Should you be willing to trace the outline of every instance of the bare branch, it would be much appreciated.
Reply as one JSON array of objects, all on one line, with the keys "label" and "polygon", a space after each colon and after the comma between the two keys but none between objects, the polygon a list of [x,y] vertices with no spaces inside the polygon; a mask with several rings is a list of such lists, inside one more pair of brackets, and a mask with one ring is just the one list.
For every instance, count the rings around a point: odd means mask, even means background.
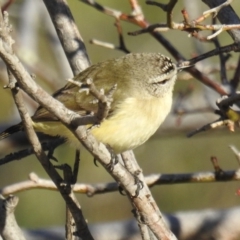
[{"label": "bare branch", "polygon": [[0,236],[5,240],[26,240],[23,233],[19,227],[16,221],[14,214],[14,212],[19,200],[18,197],[14,196],[8,196],[5,200],[1,195],[0,198]]},{"label": "bare branch", "polygon": [[[219,54],[220,64],[220,72],[221,80],[222,84],[226,84],[225,85],[229,84],[229,82],[227,80],[226,63],[229,57],[229,53],[228,55],[223,54],[225,53],[220,52]],[[215,45],[218,50],[221,47],[219,42],[218,38],[214,38],[213,41],[213,42]],[[214,19],[212,20],[215,24],[216,21],[216,18],[212,18]],[[214,34],[215,34],[214,30],[213,33]]]},{"label": "bare branch", "polygon": [[[45,170],[51,178],[56,185],[61,194],[69,208],[74,218],[78,232],[78,236],[89,239],[93,239],[90,233],[85,220],[83,216],[82,217],[82,212],[78,205],[78,204],[72,193],[67,192],[62,184],[63,180],[57,172],[42,149],[41,145],[33,128],[31,118],[28,113],[21,97],[19,90],[15,85],[15,81],[10,74],[9,86],[12,91],[14,100],[17,107],[19,111],[25,131],[30,142],[33,147],[34,152],[37,158]],[[12,40],[9,34],[8,16],[5,12],[4,19],[0,22],[1,28],[0,35],[2,39],[0,41],[0,56],[4,56],[4,52],[15,60],[17,59],[14,55],[12,48]],[[24,74],[32,81],[31,77],[27,73],[21,65],[20,68],[22,73]],[[12,72],[17,65],[15,61],[11,66],[8,63],[7,65]]]},{"label": "bare branch", "polygon": [[[145,176],[145,181],[149,187],[153,187],[159,185],[167,185],[187,183],[208,183],[230,181],[240,181],[240,170],[229,170],[227,171],[223,171],[220,177],[216,177],[216,173],[211,171],[207,172],[184,173],[182,174],[177,173],[175,174],[152,174],[148,176]],[[24,181],[12,184],[13,185],[6,186],[0,189],[0,194],[5,196],[28,190],[35,189],[39,189],[52,190],[56,191],[57,189],[55,185],[51,180],[43,179],[39,177],[34,173],[29,173],[29,180]],[[115,182],[111,182],[107,183],[87,184],[78,183],[73,186],[73,191],[76,193],[85,194],[90,197],[91,197],[97,194],[104,194],[112,192],[115,192],[119,190],[119,184]]]},{"label": "bare branch", "polygon": [[240,153],[238,149],[234,146],[233,145],[229,145],[230,148],[233,152],[236,157],[237,160],[239,165],[240,165]]},{"label": "bare branch", "polygon": [[[5,156],[5,157],[0,159],[0,166],[13,161],[24,159],[24,158],[33,154],[34,154],[34,151],[32,147],[29,148],[15,152]],[[46,142],[42,143],[42,147],[43,151],[46,151],[50,149],[54,149],[60,145],[64,143],[65,143],[66,140],[65,139],[57,138],[50,142]]]},{"label": "bare branch", "polygon": [[[113,166],[115,167],[110,169],[108,167],[111,162],[111,155],[104,145],[102,143],[98,143],[92,135],[88,132],[87,132],[85,127],[76,125],[75,119],[79,119],[78,114],[67,109],[59,102],[50,96],[38,86],[36,84],[25,70],[15,55],[10,53],[3,47],[4,43],[2,34],[0,41],[0,57],[2,58],[13,74],[18,82],[19,86],[35,100],[50,112],[54,114],[58,119],[72,131],[77,138],[92,154],[94,158],[98,159],[101,163],[116,180],[121,183],[131,199],[131,200],[143,217],[146,223],[156,236],[172,240],[176,238],[166,226],[159,214],[159,209],[155,204],[149,203],[147,192],[150,191],[146,188],[141,190],[139,196],[135,196],[137,186],[135,184],[135,178],[119,163]],[[63,195],[65,199],[70,200],[70,203],[76,207],[75,202],[71,196],[67,195],[68,196]],[[77,225],[80,226],[81,218],[76,219],[71,209],[72,206],[69,206]],[[40,145],[37,152],[40,156],[44,156]],[[81,216],[78,207],[76,210],[80,216]],[[85,226],[83,223],[84,229],[82,230],[86,230]],[[59,180],[56,184],[59,184]]]},{"label": "bare branch", "polygon": [[[227,5],[222,8],[220,7],[221,11],[218,12],[217,17],[221,23],[226,25],[231,24],[240,24],[240,20],[238,16],[230,5],[226,4]],[[216,1],[208,0],[201,0],[206,4],[210,7],[210,8],[215,10],[217,8],[218,9],[221,5],[230,1],[222,0],[214,0]],[[233,30],[228,30],[228,32],[236,44],[239,44],[240,42],[240,30],[238,29],[231,29]]]},{"label": "bare branch", "polygon": [[51,18],[56,30],[64,50],[67,58],[75,76],[90,65],[90,63],[83,40],[78,30],[73,17],[69,8],[66,0],[43,0]]},{"label": "bare branch", "polygon": [[[137,15],[137,17],[120,12],[120,11],[103,6],[95,1],[93,0],[81,0],[81,2],[87,3],[87,4],[108,15],[117,18],[121,20],[130,22],[135,24],[141,27],[141,28],[145,28],[149,27],[149,23],[146,21],[144,16],[142,13]],[[203,83],[204,84],[213,89],[217,92],[222,95],[226,95],[227,93],[221,86],[212,80],[194,67],[190,67],[192,68],[186,68],[185,70],[191,74],[197,79]],[[186,60],[184,56],[163,36],[158,32],[151,32],[150,34],[166,48],[173,56],[178,62],[181,62]]]},{"label": "bare branch", "polygon": [[206,53],[200,55],[196,57],[186,61],[181,62],[179,65],[180,69],[182,67],[191,66],[196,63],[212,56],[213,56],[217,55],[221,53],[227,53],[233,51],[239,51],[240,48],[239,45],[235,44],[232,44],[228,45],[221,47],[215,49]]},{"label": "bare branch", "polygon": [[225,2],[216,7],[206,11],[202,14],[205,16],[207,16],[212,14],[213,16],[213,18],[215,18],[221,9],[231,4],[232,2],[232,0],[226,0]]}]

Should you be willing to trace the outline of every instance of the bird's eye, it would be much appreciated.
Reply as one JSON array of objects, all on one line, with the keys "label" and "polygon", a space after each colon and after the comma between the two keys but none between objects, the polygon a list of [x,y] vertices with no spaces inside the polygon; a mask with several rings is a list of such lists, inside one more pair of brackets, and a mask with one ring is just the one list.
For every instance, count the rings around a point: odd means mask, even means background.
[{"label": "bird's eye", "polygon": [[169,80],[167,79],[164,80],[160,82],[159,83],[163,85]]},{"label": "bird's eye", "polygon": [[170,79],[165,79],[165,80],[152,83],[155,85],[165,85],[168,81]]}]

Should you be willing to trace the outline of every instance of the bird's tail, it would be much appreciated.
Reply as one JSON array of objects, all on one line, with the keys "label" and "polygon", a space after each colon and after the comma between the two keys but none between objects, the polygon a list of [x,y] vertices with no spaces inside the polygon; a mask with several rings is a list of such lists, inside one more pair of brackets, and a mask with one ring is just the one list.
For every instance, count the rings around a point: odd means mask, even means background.
[{"label": "bird's tail", "polygon": [[12,126],[8,128],[4,131],[1,133],[0,134],[0,140],[4,139],[10,136],[15,133],[23,130],[23,128],[22,123],[19,123],[19,124]]}]

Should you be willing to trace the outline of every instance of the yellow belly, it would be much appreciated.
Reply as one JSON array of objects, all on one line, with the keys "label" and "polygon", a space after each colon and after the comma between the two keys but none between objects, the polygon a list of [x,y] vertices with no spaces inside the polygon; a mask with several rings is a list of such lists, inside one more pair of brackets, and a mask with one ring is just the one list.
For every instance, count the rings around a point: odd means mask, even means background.
[{"label": "yellow belly", "polygon": [[[132,149],[142,144],[150,138],[154,134],[169,112],[171,107],[172,96],[170,96],[163,104],[160,98],[155,98],[140,100],[140,101],[133,98],[129,98],[118,106],[118,109],[114,115],[101,123],[99,127],[96,127],[91,130],[92,133],[98,141],[108,145],[117,153]],[[77,148],[80,148],[80,143],[72,133],[63,125],[59,122],[34,122],[33,125],[36,130],[37,131],[45,133],[49,135],[56,136],[58,135],[67,138],[71,145]]]}]

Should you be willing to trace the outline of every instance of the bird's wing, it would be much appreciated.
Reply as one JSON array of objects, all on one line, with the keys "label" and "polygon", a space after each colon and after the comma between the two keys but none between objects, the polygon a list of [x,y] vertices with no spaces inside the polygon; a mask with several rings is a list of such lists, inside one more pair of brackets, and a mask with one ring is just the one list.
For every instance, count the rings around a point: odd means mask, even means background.
[{"label": "bird's wing", "polygon": [[[64,104],[64,106],[82,116],[84,116],[90,113],[96,113],[98,108],[98,104],[96,102],[94,103],[95,98],[91,94],[86,91],[82,91],[86,86],[85,84],[81,87],[69,82],[65,86],[54,93],[53,97],[59,101]],[[105,76],[99,74],[104,68],[104,63],[100,63],[92,66],[79,74],[73,79],[79,82],[85,83],[86,79],[92,77],[96,87],[100,90],[101,86],[104,81]],[[46,109],[40,106],[36,111],[32,118],[32,120],[36,122],[49,121],[58,121],[58,119]],[[104,89],[107,91],[110,89]]]},{"label": "bird's wing", "polygon": [[[72,84],[74,86],[65,87],[57,91],[53,96],[57,100],[64,104],[65,107],[77,113],[82,116],[84,116],[92,112],[96,113],[98,105],[93,103],[94,97],[89,93],[86,97],[86,92],[79,93],[79,87]],[[32,120],[36,122],[49,121],[57,121],[58,119],[46,109],[40,106],[36,111],[32,118]],[[80,105],[76,100],[78,94],[78,99],[79,97],[81,101]]]}]

